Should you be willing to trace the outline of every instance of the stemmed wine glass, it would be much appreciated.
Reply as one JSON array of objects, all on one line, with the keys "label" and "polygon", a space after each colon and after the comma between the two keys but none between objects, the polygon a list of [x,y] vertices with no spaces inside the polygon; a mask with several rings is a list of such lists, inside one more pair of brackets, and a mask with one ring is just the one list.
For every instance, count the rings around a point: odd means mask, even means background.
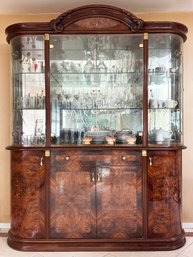
[{"label": "stemmed wine glass", "polygon": [[64,105],[66,109],[71,109],[71,106],[72,102],[70,100],[72,96],[72,94],[68,93],[63,93],[64,99],[65,97]]}]

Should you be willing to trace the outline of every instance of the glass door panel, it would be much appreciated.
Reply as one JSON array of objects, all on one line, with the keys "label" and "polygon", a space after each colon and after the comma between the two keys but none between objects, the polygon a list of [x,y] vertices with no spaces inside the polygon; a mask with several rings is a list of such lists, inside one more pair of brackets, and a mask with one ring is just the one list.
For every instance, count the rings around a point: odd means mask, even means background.
[{"label": "glass door panel", "polygon": [[13,140],[13,144],[32,145],[37,145],[45,143],[45,91],[44,56],[44,41],[43,36],[30,36],[21,36],[16,37],[11,41],[12,51],[12,62],[13,92],[13,126],[12,130]]},{"label": "glass door panel", "polygon": [[95,144],[116,142],[117,143],[134,143],[137,132],[143,130],[142,121],[143,83],[143,35],[78,35],[74,36],[58,35],[50,36],[50,65],[51,87],[51,120],[52,144],[72,144],[91,143]]},{"label": "glass door panel", "polygon": [[169,34],[161,35],[155,34],[149,36],[149,54],[148,77],[148,85],[149,107],[148,119],[149,137],[148,139],[150,144],[171,144],[182,143],[182,94],[181,90],[182,82],[182,38],[179,36]]}]

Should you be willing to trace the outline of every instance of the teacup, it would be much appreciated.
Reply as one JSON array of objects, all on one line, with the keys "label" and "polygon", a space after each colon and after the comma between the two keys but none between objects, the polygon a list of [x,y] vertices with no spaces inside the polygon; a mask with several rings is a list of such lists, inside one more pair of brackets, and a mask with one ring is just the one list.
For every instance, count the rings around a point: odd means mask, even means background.
[{"label": "teacup", "polygon": [[167,99],[165,102],[165,107],[168,108],[175,108],[177,106],[178,102],[178,101],[171,99]]}]

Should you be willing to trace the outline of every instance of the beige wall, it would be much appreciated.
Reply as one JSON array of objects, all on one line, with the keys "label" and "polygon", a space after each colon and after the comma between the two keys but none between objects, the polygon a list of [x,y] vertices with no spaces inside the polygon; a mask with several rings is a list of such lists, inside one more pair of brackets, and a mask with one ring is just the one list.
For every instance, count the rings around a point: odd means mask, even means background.
[{"label": "beige wall", "polygon": [[[58,16],[58,14],[40,14],[36,15],[6,15],[0,16],[0,223],[10,222],[10,216],[9,214],[10,210],[10,173],[9,152],[4,149],[10,142],[10,64],[10,53],[9,46],[6,42],[5,29],[8,25],[19,22],[43,21],[47,21]],[[192,200],[193,190],[193,138],[191,134],[193,130],[193,114],[192,110],[193,98],[193,52],[192,48],[193,36],[193,13],[167,13],[145,14],[137,14],[137,16],[145,20],[157,20],[181,22],[189,28],[188,39],[184,45],[184,89],[185,87],[184,96],[184,120],[185,144],[188,148],[183,151],[183,222],[193,222],[193,204]]]},{"label": "beige wall", "polygon": [[10,50],[9,46],[6,41],[5,28],[9,25],[15,23],[21,22],[42,21],[48,21],[53,18],[55,18],[58,14],[52,15],[50,14],[44,15],[6,15],[0,16],[0,223],[5,223],[10,221],[10,174],[9,151],[5,151],[5,147],[10,144],[10,82],[11,84],[10,75]]}]

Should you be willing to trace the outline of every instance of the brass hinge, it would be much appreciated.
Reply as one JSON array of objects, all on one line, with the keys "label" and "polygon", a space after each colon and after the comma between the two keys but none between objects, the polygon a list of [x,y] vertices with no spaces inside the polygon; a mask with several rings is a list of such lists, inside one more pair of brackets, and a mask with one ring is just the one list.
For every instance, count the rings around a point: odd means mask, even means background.
[{"label": "brass hinge", "polygon": [[147,150],[142,150],[142,157],[146,157],[147,155]]},{"label": "brass hinge", "polygon": [[44,34],[44,40],[47,41],[49,40],[49,34]]},{"label": "brass hinge", "polygon": [[45,150],[45,157],[50,157],[50,150]]},{"label": "brass hinge", "polygon": [[144,40],[148,40],[148,33],[144,33]]}]

